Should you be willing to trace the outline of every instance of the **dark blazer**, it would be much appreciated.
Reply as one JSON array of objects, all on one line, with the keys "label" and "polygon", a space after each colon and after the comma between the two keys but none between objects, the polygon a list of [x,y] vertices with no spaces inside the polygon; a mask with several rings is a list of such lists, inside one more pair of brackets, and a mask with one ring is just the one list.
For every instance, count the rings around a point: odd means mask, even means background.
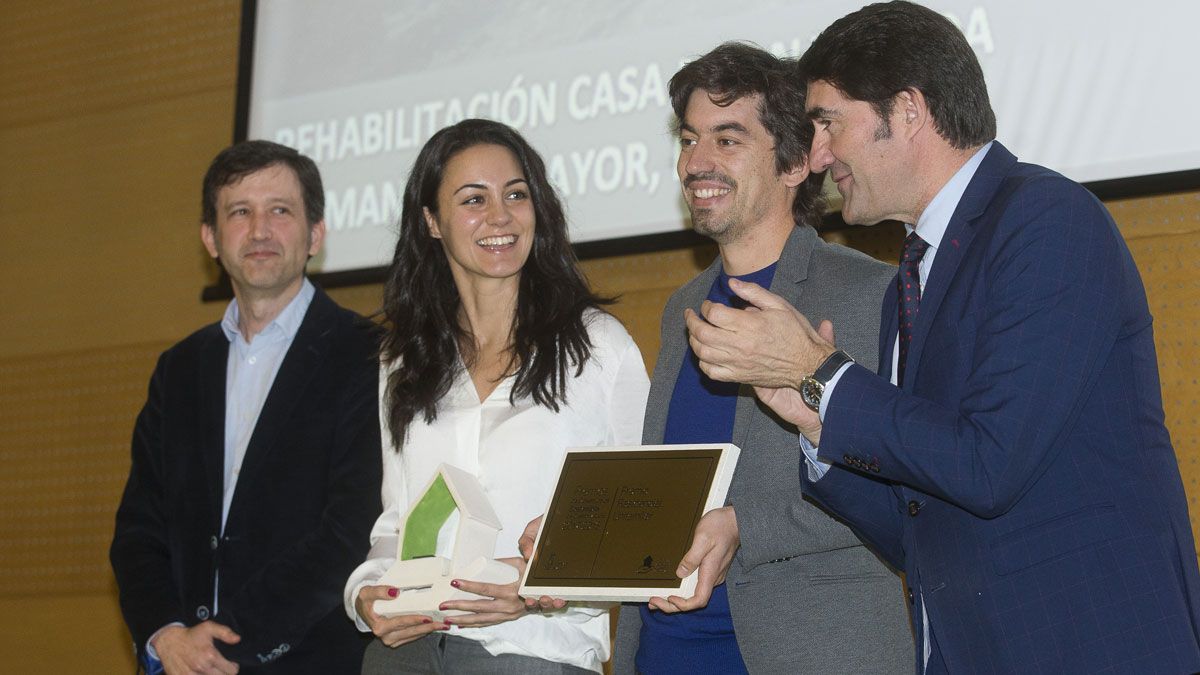
[{"label": "dark blazer", "polygon": [[[110,557],[119,587],[122,612],[140,654],[152,633],[173,621],[193,625],[209,618],[228,625],[243,638],[236,646],[217,643],[222,652],[246,671],[269,673],[357,673],[365,644],[341,607],[344,580],[367,553],[370,529],[380,510],[381,455],[378,410],[378,367],[375,334],[369,323],[317,291],[273,383],[247,449],[223,534],[220,538],[224,455],[225,383],[229,343],[218,323],[206,326],[161,355],[150,383],[148,398],[134,429],[131,472],[118,512]],[[219,572],[219,613],[212,614],[214,577]]]},{"label": "dark blazer", "polygon": [[[737,643],[751,673],[895,673],[907,671],[914,651],[900,579],[867,550],[851,530],[805,499],[794,469],[801,456],[797,429],[773,416],[756,398],[750,386],[739,389],[732,440],[742,451],[727,498],[736,512],[742,544],[727,574],[727,588]],[[826,318],[834,323],[843,348],[873,366],[875,360],[878,304],[896,269],[849,248],[824,243],[810,226],[794,228],[782,253],[770,288],[816,323]],[[661,346],[654,372],[643,430],[643,443],[662,444],[669,406],[688,345],[684,308],[699,310],[722,266],[719,258],[709,268],[672,295],[663,313]],[[622,607],[614,653],[614,674],[633,673],[641,621],[636,604]]]},{"label": "dark blazer", "polygon": [[[852,365],[831,395],[818,450],[823,461],[841,463],[809,489],[902,568],[927,609],[935,650],[930,669],[960,673],[1179,673],[1200,671],[1200,577],[1184,491],[1163,415],[1151,319],[1139,274],[1120,233],[1101,203],[1079,185],[1047,169],[1021,163],[998,143],[990,149],[962,197],[937,252],[923,296],[902,388],[889,384],[897,310],[895,289],[884,299],[880,347],[881,375]],[[849,463],[870,466],[869,478],[846,467]],[[916,602],[914,625],[923,625]]]}]

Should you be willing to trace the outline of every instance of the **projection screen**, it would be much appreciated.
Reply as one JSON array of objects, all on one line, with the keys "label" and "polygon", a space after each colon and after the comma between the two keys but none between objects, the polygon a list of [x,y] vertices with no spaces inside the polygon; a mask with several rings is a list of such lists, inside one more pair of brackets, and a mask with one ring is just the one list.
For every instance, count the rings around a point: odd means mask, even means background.
[{"label": "projection screen", "polygon": [[[239,135],[274,140],[297,148],[317,160],[326,182],[328,237],[324,252],[310,269],[325,273],[378,267],[390,261],[403,185],[419,147],[436,130],[466,117],[490,117],[517,127],[545,157],[553,180],[566,203],[575,243],[620,240],[623,252],[637,251],[648,235],[687,231],[687,214],[678,193],[667,81],[682,63],[727,40],[750,40],[780,55],[799,55],[823,27],[863,3],[838,0],[612,0],[602,3],[538,0],[443,0],[435,2],[400,0],[259,0],[245,6],[253,24],[244,27]],[[998,138],[1024,160],[1045,164],[1083,182],[1166,175],[1193,181],[1200,172],[1200,135],[1195,129],[1200,102],[1194,32],[1200,21],[1200,3],[1171,0],[943,0],[926,2],[959,25],[982,62],[999,122]]]}]

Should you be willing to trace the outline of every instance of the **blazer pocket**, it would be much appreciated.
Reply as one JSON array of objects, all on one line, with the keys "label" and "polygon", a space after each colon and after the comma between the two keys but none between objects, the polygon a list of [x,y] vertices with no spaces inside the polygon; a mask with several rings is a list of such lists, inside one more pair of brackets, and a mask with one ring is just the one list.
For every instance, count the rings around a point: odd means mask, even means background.
[{"label": "blazer pocket", "polygon": [[877,573],[849,574],[808,574],[809,583],[814,586],[834,586],[850,584],[877,583],[882,580],[889,581],[894,580],[899,586],[899,578],[887,573],[881,572]]},{"label": "blazer pocket", "polygon": [[1101,503],[1084,507],[1000,536],[993,540],[991,547],[993,570],[1001,577],[1093,545],[1107,538],[1107,534],[1116,515],[1116,506],[1112,503]]}]

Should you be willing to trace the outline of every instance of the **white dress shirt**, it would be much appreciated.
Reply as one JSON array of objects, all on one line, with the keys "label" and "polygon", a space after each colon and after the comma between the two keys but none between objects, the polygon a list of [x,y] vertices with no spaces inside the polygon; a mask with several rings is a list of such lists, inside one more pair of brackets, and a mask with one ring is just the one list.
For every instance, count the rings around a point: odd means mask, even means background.
[{"label": "white dress shirt", "polygon": [[[383,435],[383,511],[371,533],[372,548],[367,559],[348,579],[344,596],[346,612],[364,632],[370,629],[356,613],[354,602],[362,586],[373,585],[396,560],[398,522],[444,461],[474,474],[481,482],[503,526],[497,537],[495,558],[519,557],[517,542],[528,522],[541,514],[549,502],[565,448],[639,444],[649,383],[640,352],[622,325],[605,312],[591,311],[584,317],[593,348],[581,375],[567,380],[565,402],[557,413],[525,397],[509,403],[513,377],[505,378],[482,403],[464,367],[439,405],[437,418],[428,425],[419,414],[410,425],[403,448],[397,453],[387,429],[387,405],[380,406]],[[513,621],[481,628],[451,628],[449,633],[477,641],[491,654],[520,654],[598,671],[610,652],[608,611],[602,608],[572,606],[546,615],[527,615]],[[451,556],[453,537],[439,536],[436,555]],[[380,379],[382,399],[388,372],[385,366]],[[442,532],[454,532],[452,522]]]}]

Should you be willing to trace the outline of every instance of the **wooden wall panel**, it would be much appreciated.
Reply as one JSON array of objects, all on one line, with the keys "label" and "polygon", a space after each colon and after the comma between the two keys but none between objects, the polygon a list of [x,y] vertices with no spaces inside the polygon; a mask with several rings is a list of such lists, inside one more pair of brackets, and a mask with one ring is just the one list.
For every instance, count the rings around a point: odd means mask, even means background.
[{"label": "wooden wall panel", "polygon": [[199,303],[199,291],[215,274],[198,241],[198,182],[208,161],[231,137],[240,3],[236,0],[111,0],[8,0],[0,10],[0,214],[5,253],[0,282],[6,293],[0,308],[0,516],[0,672],[132,673],[129,637],[120,618],[106,554],[116,503],[127,472],[129,434],[158,350],[220,315],[221,307]]},{"label": "wooden wall panel", "polygon": [[236,0],[123,0],[107,2],[80,0],[6,0],[0,28],[0,114],[0,127],[10,127],[93,114],[103,110],[123,110],[201,91],[228,90],[236,66],[240,3]]},{"label": "wooden wall panel", "polygon": [[0,360],[0,474],[4,483],[0,497],[0,596],[56,594],[67,588],[83,593],[104,593],[110,588],[107,545],[111,538],[115,509],[128,472],[128,457],[133,418],[144,401],[151,366],[165,344],[129,346]]},{"label": "wooden wall panel", "polygon": [[[0,312],[0,488],[0,651],[4,672],[130,672],[132,663],[106,555],[116,503],[127,473],[129,435],[158,351],[221,314],[222,303],[199,303],[199,292],[216,274],[197,240],[198,184],[208,160],[231,136],[239,8],[238,0],[114,0],[9,0],[0,11],[0,189],[0,232],[6,247],[0,285],[7,291]],[[1200,522],[1200,294],[1200,192],[1119,201],[1109,204],[1142,270],[1153,311],[1167,417],[1195,517]],[[654,366],[662,307],[671,292],[712,261],[713,247],[586,261],[583,269],[599,292],[622,297],[614,309],[641,347],[648,369]],[[826,237],[892,261],[902,239],[899,227],[843,229]],[[365,314],[379,308],[379,285],[333,290],[334,299]]]},{"label": "wooden wall panel", "polygon": [[1194,538],[1200,543],[1200,191],[1166,196],[1123,200],[1107,204],[1128,243],[1141,273],[1154,319],[1154,329],[1166,419],[1188,496]]}]

